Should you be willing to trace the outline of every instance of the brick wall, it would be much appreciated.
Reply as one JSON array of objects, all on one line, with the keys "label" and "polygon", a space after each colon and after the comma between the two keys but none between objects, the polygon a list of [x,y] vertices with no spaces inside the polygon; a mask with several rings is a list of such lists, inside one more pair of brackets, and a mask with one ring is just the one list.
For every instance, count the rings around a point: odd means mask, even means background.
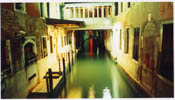
[{"label": "brick wall", "polygon": [[26,75],[26,69],[22,68],[22,60],[21,56],[22,56],[21,48],[23,41],[24,43],[25,38],[19,38],[19,32],[22,31],[26,32],[24,35],[24,37],[30,36],[34,36],[36,39],[37,55],[37,60],[39,60],[42,58],[41,55],[41,40],[40,40],[42,35],[47,35],[47,26],[45,20],[42,19],[38,17],[31,16],[21,13],[12,11],[12,10],[2,8],[1,11],[1,19],[2,17],[1,24],[1,32],[2,40],[10,40],[11,48],[11,52],[13,67],[14,73],[12,73],[4,77],[3,78],[3,86],[5,86],[4,91],[2,94],[2,98],[25,98],[27,95],[29,91],[28,89],[29,85],[27,76]]},{"label": "brick wall", "polygon": [[[35,17],[20,13],[11,11],[7,9],[4,9],[2,8],[1,16],[2,20],[2,24],[1,22],[2,28],[1,26],[2,34],[2,40],[10,39],[11,41],[12,59],[14,65],[19,64],[21,61],[20,55],[21,55],[20,41],[17,36],[17,33],[18,35],[19,31],[23,31],[27,33],[23,36],[35,36],[36,38],[37,46],[38,60],[41,59],[41,48],[40,39],[42,35],[46,35],[47,33],[47,27],[45,21],[45,20],[38,18],[40,17]],[[21,65],[16,66],[17,67]]]}]

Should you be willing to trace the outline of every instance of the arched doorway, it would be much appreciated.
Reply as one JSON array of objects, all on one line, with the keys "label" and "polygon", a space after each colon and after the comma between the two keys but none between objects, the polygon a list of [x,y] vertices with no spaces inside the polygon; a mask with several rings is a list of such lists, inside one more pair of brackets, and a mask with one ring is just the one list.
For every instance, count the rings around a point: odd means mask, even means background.
[{"label": "arched doorway", "polygon": [[31,90],[38,82],[38,75],[39,77],[38,73],[37,60],[37,54],[35,37],[25,37],[25,40],[23,44],[22,45],[22,67],[25,68],[26,76],[28,83],[28,90]]}]

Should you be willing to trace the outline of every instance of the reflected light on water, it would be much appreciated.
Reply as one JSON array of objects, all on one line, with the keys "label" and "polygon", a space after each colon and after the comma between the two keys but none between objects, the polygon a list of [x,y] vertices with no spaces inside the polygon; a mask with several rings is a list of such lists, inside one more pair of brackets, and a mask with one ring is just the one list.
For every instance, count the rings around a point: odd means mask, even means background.
[{"label": "reflected light on water", "polygon": [[95,98],[95,94],[94,85],[91,85],[90,89],[89,87],[89,98]]},{"label": "reflected light on water", "polygon": [[[77,62],[74,63],[74,65],[71,70],[70,74],[67,74],[66,81],[66,96],[62,96],[65,98],[103,98],[104,100],[108,100],[114,98],[122,98],[139,97],[141,96],[137,94],[140,92],[136,90],[134,86],[128,79],[125,75],[118,67],[117,65],[113,63],[110,59],[105,56],[101,58],[95,56],[92,58],[90,56],[82,58],[84,57],[77,58]],[[64,92],[63,90],[62,93]]]},{"label": "reflected light on water", "polygon": [[111,98],[110,90],[109,90],[107,86],[103,91],[103,98],[106,99],[106,100]]},{"label": "reflected light on water", "polygon": [[66,98],[82,98],[82,90],[79,86],[79,88],[73,88],[69,90],[68,97]]}]

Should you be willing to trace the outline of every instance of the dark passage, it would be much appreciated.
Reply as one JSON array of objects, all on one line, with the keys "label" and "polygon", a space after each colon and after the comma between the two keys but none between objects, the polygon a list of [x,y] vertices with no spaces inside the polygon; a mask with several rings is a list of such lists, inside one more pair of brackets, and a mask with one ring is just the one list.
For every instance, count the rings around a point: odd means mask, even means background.
[{"label": "dark passage", "polygon": [[105,50],[104,41],[104,35],[106,31],[104,30],[88,30],[88,31],[83,30],[81,31],[76,31],[76,46],[79,51],[79,56],[81,56],[81,54],[88,54],[86,53],[90,54],[91,58],[93,56],[99,55],[103,55]]},{"label": "dark passage", "polygon": [[[160,68],[160,74],[168,79],[173,82],[174,81],[173,72],[174,74],[173,70],[174,72],[173,65],[174,65],[173,62],[174,60],[173,59],[173,24],[164,24],[163,27],[163,41],[161,57]],[[168,44],[172,44],[172,45],[166,45]]]}]

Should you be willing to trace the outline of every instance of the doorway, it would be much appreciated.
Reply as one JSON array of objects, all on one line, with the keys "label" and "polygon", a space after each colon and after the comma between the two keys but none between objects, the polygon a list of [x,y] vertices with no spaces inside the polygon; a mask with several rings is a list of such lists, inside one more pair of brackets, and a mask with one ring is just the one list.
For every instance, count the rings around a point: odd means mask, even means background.
[{"label": "doorway", "polygon": [[160,75],[161,75],[167,79],[173,82],[174,77],[173,72],[174,68],[173,70],[173,23],[169,23],[171,24],[163,24],[163,29],[162,48],[161,56],[160,67]]}]

